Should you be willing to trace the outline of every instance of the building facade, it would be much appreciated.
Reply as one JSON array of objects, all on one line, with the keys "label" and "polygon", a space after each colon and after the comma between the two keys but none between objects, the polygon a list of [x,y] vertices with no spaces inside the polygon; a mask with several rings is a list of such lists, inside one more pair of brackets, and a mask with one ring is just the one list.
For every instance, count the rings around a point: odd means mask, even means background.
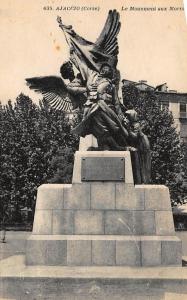
[{"label": "building facade", "polygon": [[155,94],[159,100],[161,104],[161,107],[168,107],[168,109],[172,112],[177,132],[181,135],[180,136],[181,140],[184,142],[186,150],[185,155],[186,169],[187,167],[187,93],[180,93],[174,90],[168,90],[168,87],[166,83],[154,87],[148,84],[146,80],[142,80],[138,82],[131,81],[124,79],[122,81],[123,86],[133,85],[134,86],[139,90],[143,92],[150,91],[154,91]]}]

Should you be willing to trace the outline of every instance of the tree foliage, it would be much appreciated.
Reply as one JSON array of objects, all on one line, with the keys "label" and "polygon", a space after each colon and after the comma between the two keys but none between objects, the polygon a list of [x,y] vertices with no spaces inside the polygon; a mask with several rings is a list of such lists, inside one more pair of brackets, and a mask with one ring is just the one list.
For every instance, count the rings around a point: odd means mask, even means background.
[{"label": "tree foliage", "polygon": [[[70,133],[71,125],[66,115],[61,112],[51,109],[43,99],[38,106],[32,102],[30,98],[20,93],[13,106],[10,100],[6,106],[0,106],[0,136],[1,140],[0,153],[1,153],[0,160],[1,175],[0,176],[0,222],[21,222],[20,209],[24,207],[31,208],[34,213],[36,193],[38,186],[49,181],[54,175],[56,171],[53,161],[55,156],[59,156],[60,151],[66,151],[63,149],[70,149],[73,153],[78,146],[78,139]],[[69,178],[72,176],[69,173]]]},{"label": "tree foliage", "polygon": [[176,130],[173,117],[171,112],[169,112],[168,108],[161,108],[161,104],[157,98],[155,93],[150,91],[142,92],[132,85],[123,87],[123,101],[126,109],[130,109],[134,108],[138,113],[141,124],[144,132],[148,137],[150,141],[152,157],[152,183],[157,184],[164,184],[169,187],[173,201],[179,201],[181,195],[184,191],[183,187],[184,165],[184,147],[180,141],[180,137]]}]

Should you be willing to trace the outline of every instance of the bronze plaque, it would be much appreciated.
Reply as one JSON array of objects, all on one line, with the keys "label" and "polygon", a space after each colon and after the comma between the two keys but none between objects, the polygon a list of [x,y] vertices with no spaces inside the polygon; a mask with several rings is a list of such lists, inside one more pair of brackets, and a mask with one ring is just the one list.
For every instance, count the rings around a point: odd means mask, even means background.
[{"label": "bronze plaque", "polygon": [[125,175],[125,162],[124,157],[84,157],[86,158],[82,158],[81,175],[82,181],[124,181]]}]

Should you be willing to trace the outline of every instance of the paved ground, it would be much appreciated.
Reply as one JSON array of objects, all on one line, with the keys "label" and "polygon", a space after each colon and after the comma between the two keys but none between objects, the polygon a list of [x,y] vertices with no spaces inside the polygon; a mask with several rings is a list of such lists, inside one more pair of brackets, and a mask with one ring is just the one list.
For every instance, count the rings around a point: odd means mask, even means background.
[{"label": "paved ground", "polygon": [[[46,281],[42,283],[26,281],[21,285],[16,284],[12,280],[6,281],[6,285],[11,286],[6,294],[2,295],[1,299],[6,298],[4,299],[29,300],[96,300],[124,300],[163,300],[165,295],[156,288],[149,289],[141,285],[141,288],[135,287],[129,284],[129,286],[125,285],[107,284],[103,285],[94,280],[84,284],[82,283],[73,283],[69,284],[61,282],[57,280],[53,281]],[[7,292],[7,289],[4,284],[4,286]]]},{"label": "paved ground", "polygon": [[[19,232],[7,231],[6,234],[6,243],[0,243],[0,259],[3,259],[13,255],[22,254],[26,253],[25,252],[26,246],[26,241],[29,236],[32,233],[28,232]],[[0,232],[0,239],[2,236],[2,232]]]}]

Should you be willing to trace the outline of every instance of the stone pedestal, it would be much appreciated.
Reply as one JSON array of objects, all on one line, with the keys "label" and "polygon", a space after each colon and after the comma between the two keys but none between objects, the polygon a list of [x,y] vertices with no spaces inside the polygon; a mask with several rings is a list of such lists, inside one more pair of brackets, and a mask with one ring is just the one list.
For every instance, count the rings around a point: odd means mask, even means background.
[{"label": "stone pedestal", "polygon": [[[138,185],[134,186],[130,156],[130,152],[98,151],[77,151],[75,157],[73,180],[71,185],[53,184],[45,184],[39,187],[37,197],[36,209],[32,234],[27,243],[26,263],[30,265],[97,266],[156,266],[181,265],[181,242],[175,235],[169,192],[165,186],[159,185]],[[109,178],[111,172],[111,181]]]}]

